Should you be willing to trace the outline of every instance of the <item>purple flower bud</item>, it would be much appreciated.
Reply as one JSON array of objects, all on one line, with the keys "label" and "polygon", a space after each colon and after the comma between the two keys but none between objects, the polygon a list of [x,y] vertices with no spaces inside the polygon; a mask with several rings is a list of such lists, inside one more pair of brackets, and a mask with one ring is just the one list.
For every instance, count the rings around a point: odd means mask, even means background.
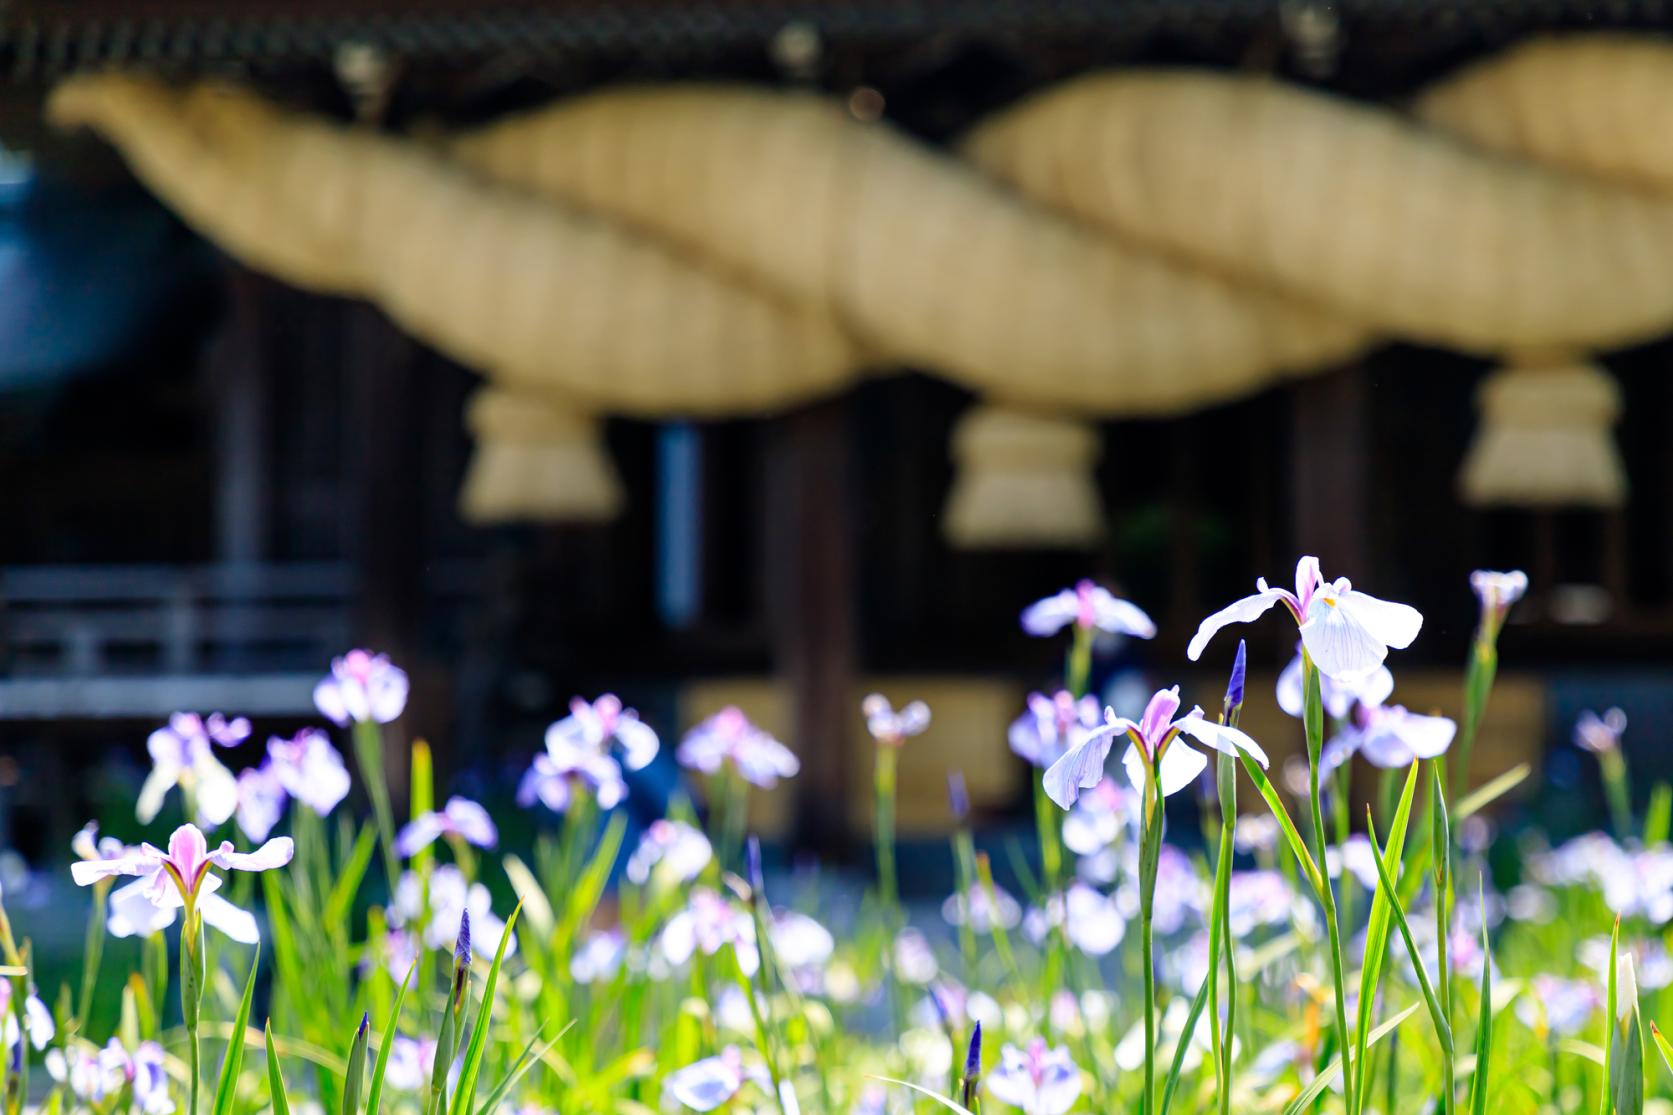
[{"label": "purple flower bud", "polygon": [[369,1012],[363,1012],[363,1016],[356,1033],[356,1040],[363,1038],[366,1034],[369,1027]]},{"label": "purple flower bud", "polygon": [[1247,656],[1245,641],[1240,639],[1229,680],[1224,705],[1226,719],[1229,723],[1244,701],[1245,691]]},{"label": "purple flower bud", "polygon": [[950,808],[954,817],[961,825],[969,820],[970,804],[964,777],[960,771],[951,771],[948,775],[948,792]]},{"label": "purple flower bud", "polygon": [[749,882],[755,896],[759,897],[764,894],[764,884],[761,851],[758,838],[751,836],[748,840],[746,848],[746,862]]},{"label": "purple flower bud", "polygon": [[455,951],[455,962],[456,970],[469,969],[472,959],[472,951],[470,929],[470,916],[468,910],[463,911]]},{"label": "purple flower bud", "polygon": [[961,1089],[961,1104],[966,1109],[974,1112],[981,1073],[981,1024],[978,1020],[974,1028],[968,1049]]}]

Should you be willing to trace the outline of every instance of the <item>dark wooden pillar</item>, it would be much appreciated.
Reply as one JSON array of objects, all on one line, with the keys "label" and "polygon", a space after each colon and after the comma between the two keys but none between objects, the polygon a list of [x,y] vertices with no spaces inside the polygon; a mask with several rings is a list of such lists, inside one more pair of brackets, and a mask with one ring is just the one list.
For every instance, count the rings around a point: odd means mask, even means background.
[{"label": "dark wooden pillar", "polygon": [[[345,485],[343,547],[355,574],[354,626],[359,644],[386,654],[407,670],[413,688],[404,722],[415,735],[433,736],[441,712],[429,670],[419,656],[423,597],[422,568],[425,552],[422,507],[422,447],[417,434],[421,404],[420,349],[374,307],[355,304],[344,307],[342,343],[343,360]],[[407,741],[387,732],[385,764],[395,802],[405,801]],[[440,752],[446,740],[430,739]]]},{"label": "dark wooden pillar", "polygon": [[271,421],[271,301],[275,288],[271,281],[237,265],[228,264],[226,287],[228,306],[225,321],[205,360],[210,397],[214,400],[216,559],[229,562],[255,562],[270,557],[272,536],[273,432]]},{"label": "dark wooden pillar", "polygon": [[836,399],[773,421],[766,456],[766,590],[776,669],[788,687],[793,705],[792,745],[801,759],[794,837],[796,846],[839,858],[850,846],[847,809],[858,784],[852,770],[857,741],[851,737],[855,699],[855,566],[846,402]]},{"label": "dark wooden pillar", "polygon": [[1368,390],[1363,369],[1357,366],[1299,381],[1292,392],[1291,499],[1296,556],[1309,553],[1319,556],[1325,575],[1376,584],[1371,541],[1372,510],[1369,504],[1370,427],[1368,409]]}]

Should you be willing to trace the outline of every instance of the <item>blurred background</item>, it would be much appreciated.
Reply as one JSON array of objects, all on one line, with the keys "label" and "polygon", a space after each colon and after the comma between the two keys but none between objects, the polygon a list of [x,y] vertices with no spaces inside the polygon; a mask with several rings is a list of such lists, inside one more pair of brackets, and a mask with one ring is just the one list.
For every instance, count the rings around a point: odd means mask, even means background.
[{"label": "blurred background", "polygon": [[[388,653],[413,676],[404,732],[433,742],[443,784],[500,802],[571,696],[616,691],[668,740],[732,702],[797,750],[802,776],[757,799],[761,826],[793,849],[863,863],[872,747],[857,710],[866,692],[930,702],[935,725],[901,754],[902,835],[929,838],[946,831],[945,771],[963,769],[983,824],[1028,824],[1029,768],[1005,744],[1028,691],[1055,687],[1064,644],[1023,634],[1016,617],[1026,604],[1089,576],[1152,613],[1158,639],[1100,643],[1094,677],[1106,700],[1131,713],[1153,687],[1184,681],[1188,700],[1216,704],[1236,640],[1222,636],[1197,665],[1183,651],[1201,616],[1250,591],[1256,575],[1287,585],[1298,554],[1319,553],[1327,574],[1425,612],[1423,636],[1393,663],[1405,705],[1455,715],[1476,608],[1466,578],[1473,568],[1526,568],[1534,586],[1503,635],[1501,677],[1475,763],[1486,774],[1527,759],[1541,771],[1529,803],[1555,831],[1575,830],[1601,806],[1594,773],[1569,744],[1578,711],[1620,705],[1631,718],[1627,752],[1644,785],[1673,775],[1673,554],[1672,319],[1585,334],[1532,363],[1559,378],[1549,452],[1536,429],[1520,453],[1567,464],[1530,484],[1514,463],[1466,465],[1498,420],[1483,386],[1517,375],[1522,346],[1447,344],[1448,330],[1379,326],[1349,353],[1192,394],[1192,370],[1157,365],[1158,383],[1183,385],[1166,404],[976,388],[973,368],[1039,385],[1051,375],[1007,355],[936,364],[839,298],[832,314],[864,372],[729,405],[685,392],[680,353],[659,356],[670,404],[587,399],[585,434],[523,432],[518,405],[468,408],[496,359],[420,326],[401,296],[296,282],[215,209],[237,182],[300,204],[346,190],[328,168],[312,179],[259,162],[287,141],[237,129],[218,136],[249,159],[194,200],[167,131],[83,112],[91,132],[48,124],[46,98],[70,74],[110,69],[160,77],[176,90],[212,78],[360,139],[418,147],[587,94],[671,83],[728,83],[827,98],[833,112],[960,176],[961,139],[983,122],[1088,73],[1164,66],[1261,79],[1400,119],[1424,88],[1544,33],[1605,30],[1650,42],[1669,17],[1660,0],[1187,0],[1013,4],[976,0],[596,4],[553,0],[6,0],[0,10],[0,610],[0,839],[29,859],[56,858],[88,815],[125,827],[149,732],[177,709],[250,715],[259,740],[317,720],[310,692],[332,656],[359,645]],[[1250,732],[1281,754],[1300,734],[1269,697],[1295,636],[1277,621],[1251,628]],[[560,259],[569,310],[584,300],[637,307],[628,275],[580,254]],[[1420,169],[1346,149],[1327,172],[1358,174],[1364,196],[1419,188]],[[491,441],[510,436],[567,460],[477,489]],[[509,299],[525,264],[509,241],[449,280]],[[905,173],[871,186],[912,229],[950,206]],[[955,290],[967,265],[954,236],[940,256],[901,259],[919,291]],[[714,336],[692,377],[759,364],[761,339],[743,332]],[[410,229],[415,239],[474,226],[469,180]],[[1056,236],[1102,243],[1109,231],[1032,201]],[[613,328],[656,339],[676,305],[624,312]],[[818,221],[811,195],[762,236],[793,243]],[[1444,274],[1469,244],[1418,240],[1405,247]],[[564,207],[565,220],[637,228],[605,202]],[[278,241],[301,237],[286,209],[256,205]],[[760,177],[809,171],[795,153],[750,167]],[[1512,256],[1489,284],[1517,287],[1530,263]],[[670,162],[660,189],[677,196],[694,170]],[[1019,337],[1041,306],[1013,300]],[[1205,189],[1200,225],[1216,227],[1215,188]],[[1310,220],[1377,222],[1322,208]]]}]

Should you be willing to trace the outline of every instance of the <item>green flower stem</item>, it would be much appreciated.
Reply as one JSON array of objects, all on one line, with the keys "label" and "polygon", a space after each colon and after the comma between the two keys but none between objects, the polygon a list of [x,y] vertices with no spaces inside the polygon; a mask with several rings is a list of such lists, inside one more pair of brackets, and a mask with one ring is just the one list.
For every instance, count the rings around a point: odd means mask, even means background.
[{"label": "green flower stem", "polygon": [[201,1077],[200,1011],[207,972],[202,920],[189,901],[183,921],[180,955],[182,1015],[187,1035],[189,1080],[188,1085],[188,1115],[198,1115]]},{"label": "green flower stem", "polygon": [[880,743],[876,748],[874,772],[875,808],[874,825],[875,850],[880,901],[891,920],[899,902],[895,855],[895,807],[898,755],[896,747]]},{"label": "green flower stem", "polygon": [[[1237,984],[1236,980],[1235,941],[1230,933],[1229,894],[1231,866],[1235,852],[1236,800],[1236,760],[1220,752],[1216,757],[1216,782],[1220,800],[1221,828],[1215,879],[1214,922],[1211,931],[1209,982],[1212,1050],[1215,1060],[1220,1115],[1229,1115],[1232,1086],[1232,1051],[1236,1018]],[[1226,970],[1226,1008],[1223,1034],[1220,1016],[1218,974],[1223,952]]]},{"label": "green flower stem", "polygon": [[375,721],[356,721],[352,730],[352,739],[357,761],[371,801],[378,828],[389,892],[392,897],[400,875],[400,865],[394,849],[395,829],[383,757],[381,727]]},{"label": "green flower stem", "polygon": [[1093,633],[1092,629],[1076,625],[1066,665],[1065,678],[1065,687],[1076,702],[1086,695],[1089,689],[1091,672]]},{"label": "green flower stem", "polygon": [[[1319,670],[1304,647],[1303,657],[1305,704],[1305,721],[1309,766],[1309,800],[1319,896],[1323,905],[1332,964],[1335,1021],[1344,1082],[1353,1080],[1350,1062],[1349,1030],[1346,1015],[1345,973],[1340,936],[1340,927],[1333,885],[1326,867],[1325,836],[1320,788],[1320,762],[1323,744],[1323,707]],[[1354,1115],[1353,1088],[1346,1091],[1348,1115]]]},{"label": "green flower stem", "polygon": [[1140,859],[1141,959],[1143,988],[1144,1042],[1143,1094],[1140,1110],[1143,1115],[1148,1115],[1156,1109],[1155,1084],[1156,1024],[1155,966],[1153,932],[1153,908],[1163,826],[1163,801],[1158,780],[1151,763],[1147,762],[1145,791],[1151,799],[1145,803],[1145,818]]},{"label": "green flower stem", "polygon": [[1470,763],[1478,731],[1496,675],[1497,665],[1496,632],[1484,628],[1477,631],[1466,671],[1464,713],[1457,744],[1452,750],[1451,774],[1462,790],[1467,788]]},{"label": "green flower stem", "polygon": [[874,836],[880,912],[883,924],[882,964],[889,990],[891,1018],[897,1035],[905,1030],[906,1010],[898,980],[893,978],[894,946],[899,916],[899,895],[896,865],[895,811],[897,784],[898,748],[885,743],[876,745],[874,772]]},{"label": "green flower stem", "polygon": [[1633,833],[1631,795],[1625,759],[1618,749],[1602,750],[1598,755],[1601,775],[1612,824],[1618,839],[1625,840]]},{"label": "green flower stem", "polygon": [[748,786],[735,769],[727,764],[716,777],[716,792],[722,813],[720,841],[716,863],[723,870],[730,870],[741,854],[748,826]]},{"label": "green flower stem", "polygon": [[106,879],[93,886],[93,912],[85,931],[82,979],[76,1017],[76,1031],[82,1035],[86,1034],[105,943],[109,893],[112,883]]}]

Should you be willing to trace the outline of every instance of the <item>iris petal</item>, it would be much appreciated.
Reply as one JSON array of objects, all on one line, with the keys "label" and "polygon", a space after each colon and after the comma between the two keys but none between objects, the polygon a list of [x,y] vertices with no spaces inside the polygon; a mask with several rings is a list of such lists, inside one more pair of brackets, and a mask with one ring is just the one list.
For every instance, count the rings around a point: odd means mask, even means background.
[{"label": "iris petal", "polygon": [[1204,619],[1188,645],[1187,657],[1196,662],[1214,634],[1222,628],[1231,624],[1252,622],[1290,594],[1280,589],[1265,589],[1260,592],[1237,601]]}]

